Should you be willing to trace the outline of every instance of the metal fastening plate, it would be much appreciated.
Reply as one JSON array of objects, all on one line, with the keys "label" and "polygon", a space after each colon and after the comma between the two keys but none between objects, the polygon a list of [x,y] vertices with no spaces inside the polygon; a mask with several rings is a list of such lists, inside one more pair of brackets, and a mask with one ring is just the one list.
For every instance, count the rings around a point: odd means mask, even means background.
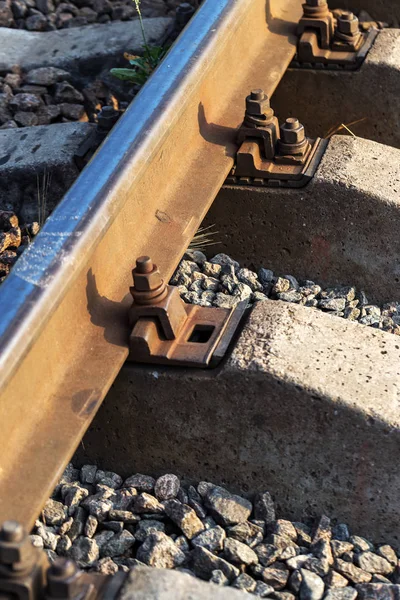
[{"label": "metal fastening plate", "polygon": [[271,187],[283,187],[300,188],[305,186],[313,177],[324,153],[329,141],[319,138],[315,140],[310,141],[311,149],[305,162],[296,164],[290,163],[286,164],[281,160],[268,161],[262,158],[260,151],[260,147],[257,142],[249,141],[243,143],[237,154],[237,163],[225,181],[225,185],[248,185],[260,187],[268,186]]},{"label": "metal fastening plate", "polygon": [[159,321],[156,317],[142,317],[137,320],[132,331],[129,342],[130,350],[129,360],[137,362],[204,368],[209,367],[215,367],[222,359],[234,335],[247,306],[247,301],[243,301],[234,308],[227,309],[202,307],[197,305],[184,304],[187,317],[174,340],[167,340],[162,334]]},{"label": "metal fastening plate", "polygon": [[308,30],[301,35],[298,46],[298,52],[294,59],[290,64],[290,68],[314,69],[355,70],[359,69],[372,46],[378,34],[378,30],[373,28],[366,32],[361,33],[363,40],[357,51],[352,51],[338,50],[337,43],[328,49],[323,49],[319,47],[318,33]]}]

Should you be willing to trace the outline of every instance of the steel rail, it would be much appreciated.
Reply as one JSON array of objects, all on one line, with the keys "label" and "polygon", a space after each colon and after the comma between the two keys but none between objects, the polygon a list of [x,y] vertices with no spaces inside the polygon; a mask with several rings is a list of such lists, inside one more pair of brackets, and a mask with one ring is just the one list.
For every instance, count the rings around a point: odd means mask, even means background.
[{"label": "steel rail", "polygon": [[85,432],[127,356],[129,289],[132,267],[137,256],[150,253],[166,277],[170,276],[232,166],[235,146],[235,132],[243,119],[244,99],[250,88],[262,87],[271,95],[295,53],[294,25],[301,15],[301,0],[206,0],[201,8],[49,219],[31,246],[22,256],[0,290],[0,521],[13,518],[30,527]]}]

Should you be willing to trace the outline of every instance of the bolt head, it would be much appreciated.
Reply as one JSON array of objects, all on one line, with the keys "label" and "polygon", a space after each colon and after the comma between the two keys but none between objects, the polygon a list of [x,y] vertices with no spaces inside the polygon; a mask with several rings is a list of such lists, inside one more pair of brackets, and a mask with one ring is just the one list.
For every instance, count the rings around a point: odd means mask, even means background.
[{"label": "bolt head", "polygon": [[153,265],[152,271],[148,272],[140,272],[140,268],[135,268],[132,273],[133,275],[134,287],[136,291],[141,292],[151,291],[155,290],[161,286],[163,282],[161,275],[157,266]]},{"label": "bolt head", "polygon": [[306,4],[307,6],[316,7],[326,7],[327,5],[327,0],[306,0]]},{"label": "bolt head", "polygon": [[81,578],[82,573],[77,567],[73,561],[65,558],[58,558],[49,568],[47,571],[47,592],[50,597],[62,599],[71,599],[77,597],[79,594],[82,583]]},{"label": "bolt head", "polygon": [[262,89],[256,89],[251,91],[250,95],[246,99],[246,112],[252,115],[257,116],[261,116],[271,111],[270,102],[269,98]]},{"label": "bolt head", "polygon": [[353,13],[349,12],[345,12],[340,15],[337,20],[337,27],[339,32],[348,35],[355,35],[359,33],[359,21],[357,17]]},{"label": "bolt head", "polygon": [[193,14],[195,10],[191,5],[191,4],[187,2],[182,2],[184,3],[179,4],[177,8],[176,7],[176,12],[179,14]]},{"label": "bolt head", "polygon": [[289,118],[280,128],[281,140],[286,144],[299,144],[305,140],[305,131],[304,127],[297,118]]},{"label": "bolt head", "polygon": [[19,563],[21,566],[31,559],[34,553],[34,547],[33,547],[29,537],[22,526],[17,521],[5,521],[0,530],[0,564],[9,565]]}]

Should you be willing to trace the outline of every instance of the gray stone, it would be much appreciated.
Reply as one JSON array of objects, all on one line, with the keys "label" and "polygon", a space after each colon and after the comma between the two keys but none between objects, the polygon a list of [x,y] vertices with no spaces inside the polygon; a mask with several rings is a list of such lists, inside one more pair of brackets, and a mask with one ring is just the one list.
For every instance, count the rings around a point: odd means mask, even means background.
[{"label": "gray stone", "polygon": [[188,554],[191,550],[188,539],[183,535],[177,537],[174,541],[176,545],[184,554]]},{"label": "gray stone", "polygon": [[297,537],[297,532],[295,526],[290,521],[282,519],[278,519],[274,524],[272,528],[272,533],[278,535],[287,537],[296,543]]},{"label": "gray stone", "polygon": [[[165,501],[164,505],[164,509],[169,518],[179,527],[188,539],[191,539],[204,530],[204,525],[198,517],[193,509],[187,505],[183,504],[175,499]],[[156,485],[156,494],[157,492],[157,483]]]},{"label": "gray stone", "polygon": [[205,548],[196,545],[192,553],[193,570],[198,577],[205,579],[209,579],[214,570],[220,570],[231,581],[240,575],[239,569],[238,569],[222,558],[216,556]]},{"label": "gray stone", "polygon": [[310,555],[306,554],[307,555],[299,555],[288,559],[286,563],[289,568],[293,570],[297,570],[301,569],[304,565],[306,565],[310,558]]},{"label": "gray stone", "polygon": [[321,538],[330,542],[332,535],[330,520],[326,515],[322,515],[315,524],[312,534],[312,542],[313,544],[317,543]]},{"label": "gray stone", "polygon": [[67,510],[65,506],[60,502],[56,501],[52,499],[47,500],[42,512],[43,518],[45,524],[54,526],[61,525],[67,518]]},{"label": "gray stone", "polygon": [[221,271],[221,265],[217,264],[218,263],[213,263],[206,261],[205,260],[202,264],[202,272],[208,277],[212,277],[216,279],[218,279],[220,275]]},{"label": "gray stone", "polygon": [[373,544],[366,539],[360,536],[354,535],[352,536],[351,536],[349,540],[353,545],[356,551],[360,552],[373,551],[374,551],[374,547]]},{"label": "gray stone", "polygon": [[87,537],[92,538],[96,532],[98,525],[98,520],[93,515],[89,515],[84,528],[84,535]]},{"label": "gray stone", "polygon": [[206,506],[214,517],[221,525],[226,526],[232,525],[246,521],[250,515],[252,510],[252,504],[247,500],[239,496],[232,494],[223,488],[218,486],[215,486],[209,490],[205,498],[205,502]]},{"label": "gray stone", "polygon": [[133,511],[140,514],[143,513],[149,513],[160,514],[164,512],[163,505],[153,496],[144,492],[135,498],[133,507]]},{"label": "gray stone", "polygon": [[46,548],[55,551],[59,539],[59,535],[56,534],[54,528],[45,526],[46,525],[41,525],[37,527],[37,533],[43,540],[44,548]]},{"label": "gray stone", "polygon": [[235,288],[233,292],[233,296],[239,298],[239,301],[247,300],[251,298],[252,294],[252,292],[251,288],[247,285],[243,283],[239,282],[235,287]]},{"label": "gray stone", "polygon": [[124,530],[120,533],[118,533],[112,537],[109,541],[102,549],[101,553],[106,556],[111,556],[111,557],[123,555],[132,547],[135,542],[135,537],[128,530]]},{"label": "gray stone", "polygon": [[384,576],[379,574],[375,574],[372,576],[371,583],[378,583],[391,584],[392,582],[391,580]]},{"label": "gray stone", "polygon": [[95,539],[88,538],[83,536],[77,538],[73,543],[70,549],[69,553],[71,557],[75,560],[80,567],[87,567],[92,566],[99,557],[99,548]]},{"label": "gray stone", "polygon": [[358,566],[365,571],[372,574],[379,574],[386,575],[391,573],[394,569],[393,565],[389,563],[386,559],[372,552],[368,551],[356,555],[355,559]]},{"label": "gray stone", "polygon": [[137,558],[147,565],[158,568],[164,568],[171,569],[179,566],[183,564],[185,560],[185,555],[165,533],[158,531],[149,535],[137,551]]},{"label": "gray stone", "polygon": [[271,595],[274,591],[274,588],[261,581],[256,581],[256,586],[253,593],[257,596],[264,598]]},{"label": "gray stone", "polygon": [[338,587],[329,589],[324,597],[324,600],[355,600],[357,596],[357,590],[353,588],[349,587]]},{"label": "gray stone", "polygon": [[291,574],[288,581],[287,586],[294,594],[298,594],[300,589],[301,584],[303,579],[300,570],[296,570],[291,573]]},{"label": "gray stone", "polygon": [[224,308],[234,308],[241,300],[240,301],[240,296],[233,296],[227,295],[223,293],[217,293],[214,299],[213,304],[215,307]]},{"label": "gray stone", "polygon": [[365,584],[361,584],[356,586],[357,591],[359,600],[399,600],[400,596],[400,585],[391,585],[379,583],[374,584],[370,583]]},{"label": "gray stone", "polygon": [[[55,89],[54,98],[56,103],[79,103],[84,101],[84,96],[67,81],[63,81],[56,84]],[[98,471],[96,475],[97,478]]]},{"label": "gray stone", "polygon": [[312,572],[305,569],[301,569],[300,571],[302,579],[299,592],[299,596],[300,600],[321,600],[324,594],[324,582],[319,576]]},{"label": "gray stone", "polygon": [[252,548],[256,546],[262,542],[263,538],[263,529],[259,526],[252,523],[248,521],[240,523],[227,529],[228,536],[241,542],[246,544]]},{"label": "gray stone", "polygon": [[345,308],[346,304],[346,300],[343,298],[332,298],[330,299],[323,299],[319,300],[318,304],[321,309],[328,311],[343,311]]},{"label": "gray stone", "polygon": [[81,104],[71,103],[60,103],[59,106],[62,116],[73,121],[76,121],[82,118],[85,113],[85,109]]},{"label": "gray stone", "polygon": [[235,270],[239,269],[240,266],[238,262],[232,259],[227,255],[223,253],[220,253],[211,258],[209,262],[220,265],[223,267],[228,267],[233,266]]},{"label": "gray stone", "polygon": [[44,548],[44,542],[43,538],[39,535],[31,534],[29,537],[31,541],[33,546],[37,548]]},{"label": "gray stone", "polygon": [[333,539],[331,542],[331,547],[333,554],[335,558],[341,557],[344,554],[353,550],[354,546],[349,542]]},{"label": "gray stone", "polygon": [[155,483],[155,479],[153,477],[136,473],[125,480],[122,487],[132,487],[136,488],[138,492],[149,492],[153,491]]},{"label": "gray stone", "polygon": [[254,515],[256,519],[263,520],[268,525],[274,522],[276,518],[274,503],[271,496],[269,492],[257,493],[254,499]]},{"label": "gray stone", "polygon": [[265,567],[269,566],[275,562],[281,556],[282,550],[281,548],[278,548],[272,544],[258,544],[254,549],[258,557],[260,563]]},{"label": "gray stone", "polygon": [[391,564],[396,567],[398,560],[396,553],[393,548],[389,545],[383,545],[379,547],[378,547],[376,551],[376,553],[384,558]]},{"label": "gray stone", "polygon": [[75,483],[73,484],[64,484],[61,489],[61,495],[63,499],[64,504],[68,507],[68,515],[74,515],[76,509],[84,499],[88,497],[89,493],[87,489],[79,485],[79,483]]},{"label": "gray stone", "polygon": [[237,271],[236,275],[239,281],[245,284],[250,287],[253,292],[262,292],[263,288],[262,284],[258,280],[257,275],[249,269],[245,268],[241,268]]},{"label": "gray stone", "polygon": [[191,542],[194,547],[198,546],[203,547],[212,552],[218,552],[222,550],[224,545],[224,541],[226,537],[226,534],[224,529],[218,525],[200,533],[196,536],[192,538]]},{"label": "gray stone", "polygon": [[69,537],[65,535],[61,535],[57,543],[56,550],[57,555],[62,556],[67,556],[72,545],[72,541]]},{"label": "gray stone", "polygon": [[311,528],[308,526],[302,523],[298,522],[293,522],[293,524],[296,530],[297,534],[297,540],[300,545],[305,547],[309,547],[311,543]]},{"label": "gray stone", "polygon": [[19,93],[9,99],[9,105],[13,110],[18,111],[34,111],[38,109],[42,105],[42,101],[35,95],[27,93]]},{"label": "gray stone", "polygon": [[109,519],[115,521],[119,521],[128,524],[132,524],[137,523],[141,518],[137,515],[136,515],[130,511],[122,510],[111,509],[108,514]]},{"label": "gray stone", "polygon": [[120,510],[125,511],[130,509],[133,505],[135,497],[138,495],[136,488],[130,487],[116,490],[110,499],[111,499],[113,506],[113,510]]},{"label": "gray stone", "polygon": [[209,582],[215,584],[215,585],[224,586],[229,584],[229,580],[228,579],[221,570],[217,569],[212,571],[211,576],[209,580]]},{"label": "gray stone", "polygon": [[96,517],[99,522],[104,521],[112,508],[112,502],[110,499],[104,498],[100,492],[92,496],[88,496],[82,503],[82,506],[88,510],[90,514]]},{"label": "gray stone", "polygon": [[73,541],[79,536],[83,533],[84,527],[87,517],[87,512],[82,507],[78,506],[75,510],[72,523],[67,532],[68,537]]},{"label": "gray stone", "polygon": [[[68,80],[71,76],[70,73],[64,70],[53,67],[41,67],[39,68],[30,70],[24,77],[24,81],[27,83],[42,86],[49,86],[64,80]],[[91,466],[92,469],[96,470],[96,466]],[[89,481],[86,483],[94,483]],[[82,467],[81,472],[84,468],[86,467]]]},{"label": "gray stone", "polygon": [[263,581],[274,588],[274,590],[282,590],[286,586],[289,576],[289,569],[284,563],[280,562],[275,562],[273,565],[262,569],[260,573]]},{"label": "gray stone", "polygon": [[47,26],[47,20],[45,16],[39,13],[30,16],[25,19],[25,25],[27,30],[29,31],[42,32],[46,30]]},{"label": "gray stone", "polygon": [[232,586],[233,587],[243,590],[250,593],[255,591],[256,586],[256,582],[252,577],[245,573],[243,573],[233,581]]},{"label": "gray stone", "polygon": [[[72,463],[68,463],[60,480],[59,484],[78,482],[79,480],[79,469],[74,468],[73,464]],[[41,133],[45,133],[44,131]]]},{"label": "gray stone", "polygon": [[287,279],[280,277],[279,276],[273,286],[272,290],[274,294],[280,294],[286,292],[290,289],[290,281]]},{"label": "gray stone", "polygon": [[103,549],[106,545],[107,545],[114,536],[114,532],[109,530],[104,530],[99,533],[95,534],[94,539],[100,551],[101,553]]},{"label": "gray stone", "polygon": [[342,588],[347,586],[349,582],[348,581],[344,576],[337,572],[333,570],[330,570],[328,574],[324,579],[327,586],[331,588]]},{"label": "gray stone", "polygon": [[247,545],[232,538],[226,538],[224,541],[224,548],[223,555],[228,561],[239,564],[250,565],[258,563],[258,557],[256,553],[250,548]]},{"label": "gray stone", "polygon": [[39,124],[38,118],[36,114],[32,112],[19,111],[14,114],[14,119],[17,124],[23,127],[31,127]]},{"label": "gray stone", "polygon": [[272,600],[295,600],[295,596],[291,593],[286,591],[280,591],[282,592],[277,591],[273,591],[275,592],[271,595]]},{"label": "gray stone", "polygon": [[140,542],[144,542],[147,536],[157,531],[165,532],[165,524],[161,522],[153,520],[147,520],[145,521],[140,521],[135,531],[135,538]]},{"label": "gray stone", "polygon": [[[80,474],[80,479],[82,483],[92,484],[95,483],[95,480],[97,468],[95,465],[84,465],[81,467]],[[39,72],[42,69],[38,69]],[[31,73],[33,72],[32,70]]]},{"label": "gray stone", "polygon": [[279,300],[291,303],[299,303],[302,299],[302,295],[294,290],[288,290],[287,292],[279,293],[278,292],[277,297]]},{"label": "gray stone", "polygon": [[105,557],[103,558],[102,558],[96,563],[95,568],[96,568],[96,572],[102,573],[104,575],[113,575],[117,573],[119,569],[118,565],[109,557]]},{"label": "gray stone", "polygon": [[180,487],[180,482],[179,478],[175,475],[171,474],[166,474],[161,477],[159,477],[155,483],[154,492],[157,499],[162,501],[176,498]]},{"label": "gray stone", "polygon": [[103,529],[111,531],[115,533],[120,533],[124,528],[124,523],[120,521],[106,521],[102,523],[102,525]]},{"label": "gray stone", "polygon": [[330,543],[329,540],[323,539],[319,539],[316,543],[312,544],[311,549],[312,552],[315,557],[321,559],[325,561],[330,565],[332,565],[334,561]]},{"label": "gray stone", "polygon": [[335,569],[341,574],[355,584],[360,583],[368,583],[372,578],[371,574],[359,568],[353,564],[339,558],[335,560]]}]

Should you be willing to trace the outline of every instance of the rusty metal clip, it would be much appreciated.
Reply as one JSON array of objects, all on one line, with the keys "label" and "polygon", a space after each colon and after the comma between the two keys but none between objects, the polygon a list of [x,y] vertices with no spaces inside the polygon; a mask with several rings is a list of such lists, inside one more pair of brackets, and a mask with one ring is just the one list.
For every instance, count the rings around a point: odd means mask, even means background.
[{"label": "rusty metal clip", "polygon": [[116,597],[127,575],[120,572],[113,576],[82,572],[72,560],[65,558],[59,557],[50,565],[45,551],[33,546],[28,534],[17,521],[5,521],[0,529],[0,595],[1,599],[20,600],[98,600],[105,598],[112,600]]},{"label": "rusty metal clip", "polygon": [[134,301],[129,313],[129,319],[132,330],[129,341],[130,355],[128,360],[144,363],[151,363],[205,368],[216,366],[223,357],[247,306],[247,302],[240,303],[237,307],[229,309],[205,307],[186,304],[180,297],[177,287],[165,284],[157,267],[147,255],[137,258],[136,268],[132,270],[134,285],[130,290]]},{"label": "rusty metal clip", "polygon": [[360,67],[372,45],[379,30],[372,28],[365,32],[360,26],[359,20],[352,12],[341,10],[334,13],[330,11],[326,0],[307,0],[303,6],[303,15],[299,22],[297,33],[299,37],[297,52],[295,59],[291,64],[291,68],[320,68],[354,70]]},{"label": "rusty metal clip", "polygon": [[328,143],[320,138],[312,140],[307,137],[303,126],[297,118],[289,118],[279,127],[278,122],[270,105],[269,99],[262,90],[253,90],[246,100],[246,109],[244,121],[239,130],[237,139],[240,146],[237,152],[235,164],[225,183],[231,185],[247,185],[281,187],[304,187],[313,176]]}]

